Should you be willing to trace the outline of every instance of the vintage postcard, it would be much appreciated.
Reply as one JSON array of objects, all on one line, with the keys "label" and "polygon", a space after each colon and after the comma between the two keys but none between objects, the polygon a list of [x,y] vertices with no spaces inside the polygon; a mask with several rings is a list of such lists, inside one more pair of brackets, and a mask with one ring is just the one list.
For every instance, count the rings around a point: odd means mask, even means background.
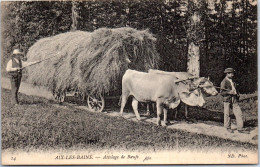
[{"label": "vintage postcard", "polygon": [[186,164],[258,164],[258,106],[257,71],[257,0],[83,0],[79,1],[1,1],[1,109],[2,165],[113,165]]}]

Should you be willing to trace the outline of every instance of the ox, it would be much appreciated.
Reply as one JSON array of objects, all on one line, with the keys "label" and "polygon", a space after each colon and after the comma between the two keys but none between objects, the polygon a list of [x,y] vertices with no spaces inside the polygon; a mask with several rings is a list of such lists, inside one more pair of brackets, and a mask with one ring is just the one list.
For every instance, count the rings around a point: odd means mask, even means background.
[{"label": "ox", "polygon": [[[177,85],[178,92],[180,96],[181,101],[185,104],[185,116],[187,119],[188,112],[187,105],[192,106],[198,106],[202,107],[205,102],[202,93],[203,93],[207,95],[212,95],[214,96],[218,94],[218,92],[215,88],[212,82],[208,79],[204,77],[196,77],[191,74],[187,72],[168,72],[157,70],[150,69],[149,72],[150,73],[165,75],[169,75],[177,79],[176,83]],[[198,96],[191,96],[187,97],[187,93],[191,92],[193,89],[193,92],[197,92],[195,90],[198,92],[194,94]],[[175,119],[177,116],[177,112],[176,110]]]},{"label": "ox", "polygon": [[[127,70],[124,75],[122,81],[122,86],[121,107],[120,111],[121,117],[123,114],[123,110],[129,96],[132,95],[133,97],[132,106],[136,116],[138,120],[141,120],[138,111],[138,102],[156,102],[157,114],[157,125],[160,125],[160,117],[163,110],[164,114],[164,120],[162,123],[163,126],[166,126],[167,118],[167,108],[174,109],[179,105],[180,101],[180,97],[175,83],[177,80],[177,78],[169,75],[163,75],[159,74],[151,73],[140,72],[132,70]],[[198,96],[200,92],[198,90],[194,90],[189,92],[187,91],[181,95],[184,100],[189,99],[200,99],[196,96]],[[204,104],[204,101],[199,104]],[[188,87],[186,85],[186,90]]]},{"label": "ox", "polygon": [[161,122],[160,117],[163,110],[164,114],[164,120],[162,123],[163,126],[166,126],[167,116],[167,108],[171,108],[173,109],[177,107],[180,103],[180,99],[176,90],[175,78],[167,75],[161,75],[149,73],[141,72],[133,70],[127,70],[123,76],[122,81],[122,96],[120,114],[123,115],[123,110],[129,96],[132,95],[133,97],[132,106],[136,116],[138,120],[141,120],[140,116],[138,112],[138,102],[147,102],[151,101],[156,102],[157,112],[157,125],[160,125]]}]

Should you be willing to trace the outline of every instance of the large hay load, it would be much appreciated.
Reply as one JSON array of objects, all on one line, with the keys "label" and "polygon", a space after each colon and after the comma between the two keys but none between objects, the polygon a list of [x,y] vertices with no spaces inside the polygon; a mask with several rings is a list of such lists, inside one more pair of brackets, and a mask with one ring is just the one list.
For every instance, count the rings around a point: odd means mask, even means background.
[{"label": "large hay load", "polygon": [[28,82],[29,82],[35,85],[47,87],[49,90],[59,92],[65,91],[69,89],[76,89],[85,94],[95,93],[96,94],[110,94],[113,92],[118,91],[121,87],[121,80],[125,71],[129,68],[141,71],[147,71],[151,68],[157,68],[159,56],[156,50],[155,45],[156,38],[146,30],[140,31],[129,27],[127,28],[118,28],[114,29],[102,28],[90,33],[81,31],[63,33],[52,37],[41,39],[34,44],[29,50],[27,54],[28,61],[32,61],[41,60],[56,55],[55,57],[34,66],[28,67]]}]

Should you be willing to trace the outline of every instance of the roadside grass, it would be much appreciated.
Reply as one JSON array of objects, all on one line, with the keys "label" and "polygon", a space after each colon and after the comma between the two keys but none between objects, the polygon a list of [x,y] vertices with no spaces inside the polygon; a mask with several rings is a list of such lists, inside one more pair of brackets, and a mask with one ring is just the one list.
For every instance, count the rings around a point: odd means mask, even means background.
[{"label": "roadside grass", "polygon": [[88,149],[117,149],[129,151],[144,151],[177,150],[182,151],[187,150],[206,151],[211,151],[215,149],[226,151],[231,150],[257,151],[257,145],[232,141],[215,137],[192,133],[160,127],[148,122],[135,122],[127,120],[121,117],[112,117],[108,116],[103,113],[95,113],[84,110],[76,109],[70,106],[65,105],[60,107],[54,102],[43,98],[19,94],[19,98],[23,105],[12,107],[10,103],[10,91],[2,88],[2,149],[21,149],[25,150],[36,149],[66,149],[78,147]]}]

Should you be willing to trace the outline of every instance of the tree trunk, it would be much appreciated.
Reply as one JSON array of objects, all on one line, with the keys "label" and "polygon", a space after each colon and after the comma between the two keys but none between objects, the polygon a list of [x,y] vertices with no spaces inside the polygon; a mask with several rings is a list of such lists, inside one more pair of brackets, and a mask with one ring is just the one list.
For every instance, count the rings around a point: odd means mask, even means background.
[{"label": "tree trunk", "polygon": [[189,43],[188,44],[188,52],[187,67],[187,71],[192,74],[199,77],[200,73],[200,45],[202,44],[201,42],[205,37],[202,32],[204,31],[204,27],[202,26],[201,17],[198,12],[194,12],[191,16],[190,19],[188,32],[187,34]]},{"label": "tree trunk", "polygon": [[195,43],[191,42],[188,47],[188,54],[187,67],[187,71],[195,76],[199,76],[200,74],[200,57],[199,46],[194,44]]},{"label": "tree trunk", "polygon": [[77,19],[78,21],[78,16],[79,16],[77,12],[76,2],[73,1],[72,4],[72,8],[71,9],[72,15],[71,16],[72,20],[71,31],[76,31],[78,28],[78,23]]}]

